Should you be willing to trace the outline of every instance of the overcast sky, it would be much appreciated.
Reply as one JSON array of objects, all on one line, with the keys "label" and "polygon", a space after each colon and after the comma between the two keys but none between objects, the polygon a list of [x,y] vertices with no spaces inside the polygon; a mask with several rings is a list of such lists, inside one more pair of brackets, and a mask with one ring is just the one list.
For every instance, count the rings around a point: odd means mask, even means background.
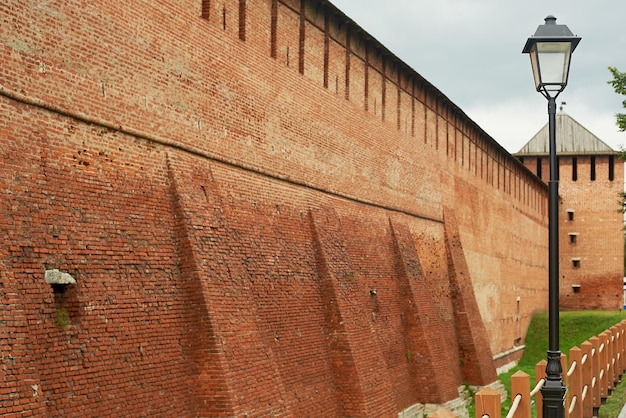
[{"label": "overcast sky", "polygon": [[564,24],[582,40],[573,54],[568,86],[557,100],[567,102],[563,110],[614,149],[626,144],[626,132],[620,133],[615,124],[615,113],[623,111],[622,102],[626,97],[617,95],[607,83],[612,77],[607,67],[611,65],[626,73],[626,0],[522,0],[332,0],[330,1],[388,49],[441,91],[509,152],[516,152],[547,123],[547,100],[535,90],[528,55],[520,53],[526,41],[549,14],[557,16],[557,24]]}]

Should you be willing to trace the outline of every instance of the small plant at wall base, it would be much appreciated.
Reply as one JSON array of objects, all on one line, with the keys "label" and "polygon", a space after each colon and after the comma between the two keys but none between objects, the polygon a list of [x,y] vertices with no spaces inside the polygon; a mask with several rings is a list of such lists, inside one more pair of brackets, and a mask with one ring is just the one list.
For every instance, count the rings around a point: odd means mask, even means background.
[{"label": "small plant at wall base", "polygon": [[474,400],[475,396],[476,388],[464,381],[463,386],[463,396],[468,402],[467,410],[470,417],[475,417],[476,415]]},{"label": "small plant at wall base", "polygon": [[56,323],[57,327],[63,330],[64,330],[70,325],[70,321],[69,314],[66,309],[62,308],[60,308],[56,310]]}]

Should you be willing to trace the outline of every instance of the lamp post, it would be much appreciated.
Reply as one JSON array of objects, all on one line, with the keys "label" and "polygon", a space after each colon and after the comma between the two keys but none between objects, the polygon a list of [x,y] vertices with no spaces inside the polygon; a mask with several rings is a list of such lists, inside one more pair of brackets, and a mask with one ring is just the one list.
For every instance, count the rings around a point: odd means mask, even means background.
[{"label": "lamp post", "polygon": [[549,153],[550,171],[548,213],[549,231],[548,297],[549,301],[548,317],[549,325],[549,341],[547,354],[546,381],[541,391],[543,399],[543,418],[561,418],[565,417],[564,404],[564,397],[566,390],[562,380],[561,354],[559,346],[559,273],[558,198],[558,162],[556,154],[556,98],[563,91],[567,84],[571,55],[581,39],[573,35],[566,25],[557,25],[555,16],[545,17],[545,24],[538,27],[534,35],[528,39],[522,52],[530,55],[536,90],[548,99],[549,133]]}]

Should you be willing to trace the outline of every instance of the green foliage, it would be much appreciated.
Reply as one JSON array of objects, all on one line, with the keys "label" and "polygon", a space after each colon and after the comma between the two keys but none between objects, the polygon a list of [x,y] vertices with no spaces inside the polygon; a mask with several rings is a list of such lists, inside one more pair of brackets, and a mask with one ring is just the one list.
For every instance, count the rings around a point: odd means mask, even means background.
[{"label": "green foliage", "polygon": [[69,314],[66,309],[60,308],[61,309],[57,309],[56,314],[57,315],[56,319],[56,323],[57,327],[63,330],[65,330],[70,324],[70,319]]},{"label": "green foliage", "polygon": [[470,402],[467,409],[470,417],[475,417],[476,415],[475,406],[473,402],[472,402],[475,396],[475,392],[476,392],[474,387],[467,383],[463,383],[463,393],[464,399],[470,400]]},{"label": "green foliage", "polygon": [[[580,344],[586,340],[601,333],[626,318],[626,311],[569,311],[560,313],[559,325],[560,349],[564,354],[569,355],[569,349]],[[535,367],[536,363],[546,358],[548,345],[548,316],[546,311],[534,315],[529,326],[526,337],[524,353],[517,366],[506,373],[500,374],[499,379],[510,394],[510,377],[520,369],[531,376],[531,383],[534,387],[535,377]],[[503,417],[507,414],[511,406],[510,396],[503,403]]]},{"label": "green foliage", "polygon": [[626,213],[626,193],[624,192],[619,192],[618,195],[619,198],[618,203],[620,205],[620,209],[618,209],[618,212],[622,213]]},{"label": "green foliage", "polygon": [[606,403],[601,406],[598,413],[598,418],[613,418],[618,417],[622,409],[626,403],[626,381],[622,380],[617,386],[608,399],[607,397]]},{"label": "green foliage", "polygon": [[[617,68],[613,67],[607,67],[613,76],[613,80],[607,81],[614,89],[616,93],[622,95],[626,95],[626,73],[619,72]],[[620,131],[626,131],[626,114],[620,113],[616,113],[616,123]],[[626,108],[626,99],[622,103],[624,108]]]}]

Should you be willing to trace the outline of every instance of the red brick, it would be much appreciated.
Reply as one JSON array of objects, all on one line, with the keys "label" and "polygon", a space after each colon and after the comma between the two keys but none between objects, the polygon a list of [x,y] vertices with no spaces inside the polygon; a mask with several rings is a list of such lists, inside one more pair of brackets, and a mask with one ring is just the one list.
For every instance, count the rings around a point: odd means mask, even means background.
[{"label": "red brick", "polygon": [[[348,414],[391,417],[416,403],[441,403],[454,398],[465,379],[488,380],[494,368],[487,355],[483,369],[460,366],[457,355],[474,354],[486,344],[494,355],[510,349],[523,335],[533,312],[546,307],[546,186],[500,147],[436,89],[325,2],[295,0],[148,2],[67,2],[32,8],[21,0],[7,0],[0,8],[0,43],[0,187],[5,197],[0,204],[0,267],[3,272],[0,318],[10,337],[0,348],[6,370],[0,388],[9,387],[16,398],[0,399],[0,411],[20,405],[19,414],[78,416],[331,416]],[[44,271],[55,267],[72,274],[78,283],[59,295],[43,280]],[[450,208],[458,234],[454,269],[448,261],[445,208]],[[413,373],[421,368],[446,375],[439,386],[425,384],[428,373]],[[461,298],[478,323],[460,321]],[[433,337],[446,349],[437,356],[422,339]],[[56,324],[62,309],[68,312],[68,324]],[[42,395],[34,398],[30,384],[38,384]]]}]

